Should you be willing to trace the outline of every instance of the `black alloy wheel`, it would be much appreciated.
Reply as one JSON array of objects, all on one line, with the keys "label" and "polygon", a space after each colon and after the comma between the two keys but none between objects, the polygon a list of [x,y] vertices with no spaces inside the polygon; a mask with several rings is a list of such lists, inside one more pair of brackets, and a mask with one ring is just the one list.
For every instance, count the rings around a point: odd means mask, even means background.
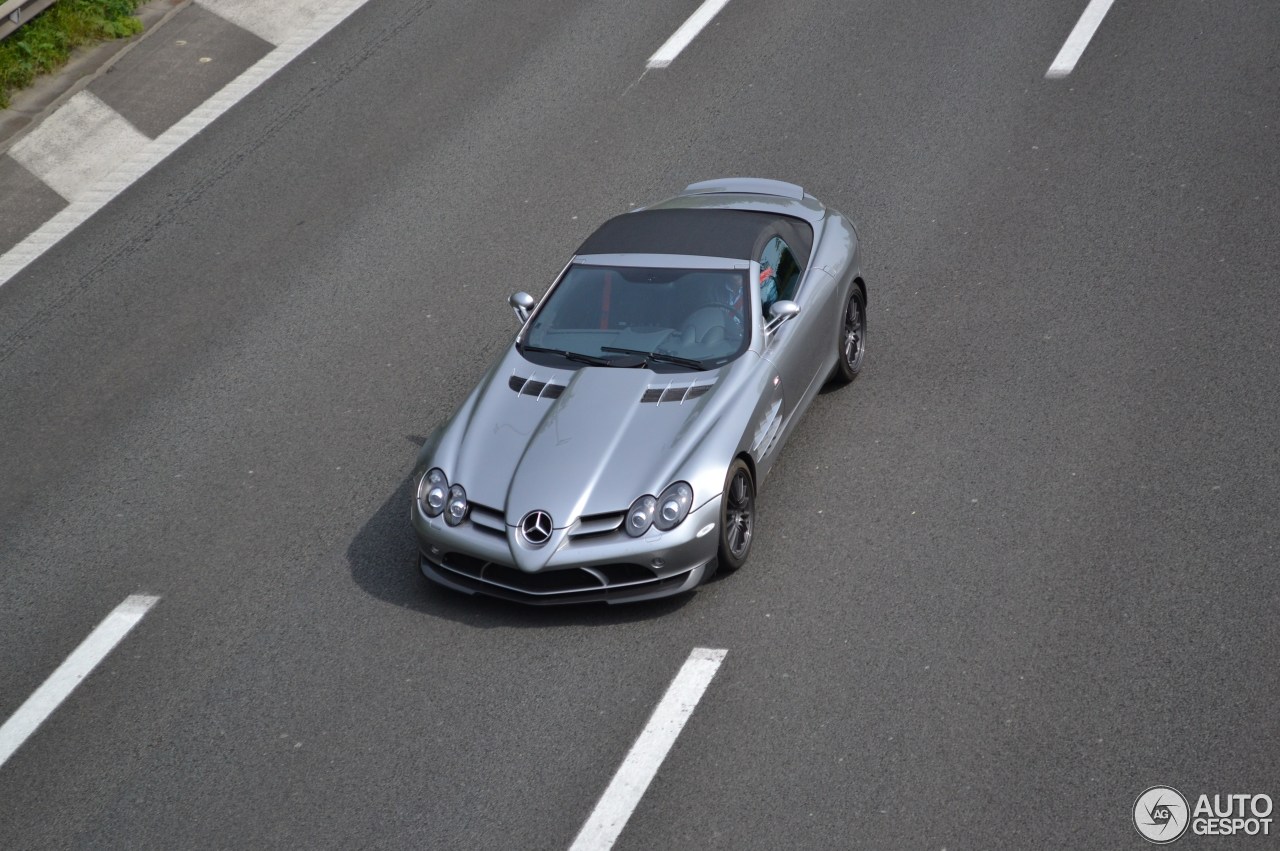
[{"label": "black alloy wheel", "polygon": [[847,301],[838,341],[838,351],[837,366],[834,377],[840,383],[848,383],[854,380],[861,371],[865,357],[866,331],[866,300],[860,288],[855,283]]},{"label": "black alloy wheel", "polygon": [[739,569],[747,560],[753,539],[755,510],[755,488],[750,468],[740,457],[730,466],[721,503],[721,515],[718,558],[718,570],[728,573]]}]

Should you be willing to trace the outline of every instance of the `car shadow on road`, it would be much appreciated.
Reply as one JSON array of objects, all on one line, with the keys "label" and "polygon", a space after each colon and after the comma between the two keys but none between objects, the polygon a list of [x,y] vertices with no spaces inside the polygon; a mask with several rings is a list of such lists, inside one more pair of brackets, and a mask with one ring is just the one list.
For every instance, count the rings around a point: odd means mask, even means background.
[{"label": "car shadow on road", "polygon": [[417,566],[418,548],[409,517],[412,494],[412,484],[406,479],[363,526],[348,547],[347,555],[352,577],[358,586],[375,598],[431,616],[444,618],[478,628],[508,627],[605,626],[664,617],[686,605],[693,595],[685,594],[663,600],[612,606],[602,602],[560,606],[528,606],[478,595],[470,596],[435,585],[422,576]]}]

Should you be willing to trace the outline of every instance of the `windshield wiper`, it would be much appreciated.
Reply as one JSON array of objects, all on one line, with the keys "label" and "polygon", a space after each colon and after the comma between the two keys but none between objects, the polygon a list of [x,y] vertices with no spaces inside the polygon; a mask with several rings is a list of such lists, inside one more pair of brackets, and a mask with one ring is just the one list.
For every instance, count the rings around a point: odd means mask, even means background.
[{"label": "windshield wiper", "polygon": [[650,360],[680,365],[700,370],[706,370],[707,366],[703,361],[660,352],[630,349],[607,346],[602,346],[600,350],[615,353],[636,355],[645,358],[646,362]]},{"label": "windshield wiper", "polygon": [[561,356],[567,359],[598,366],[607,366],[611,363],[608,359],[581,353],[526,344],[522,344],[522,351],[528,351],[553,354]]}]

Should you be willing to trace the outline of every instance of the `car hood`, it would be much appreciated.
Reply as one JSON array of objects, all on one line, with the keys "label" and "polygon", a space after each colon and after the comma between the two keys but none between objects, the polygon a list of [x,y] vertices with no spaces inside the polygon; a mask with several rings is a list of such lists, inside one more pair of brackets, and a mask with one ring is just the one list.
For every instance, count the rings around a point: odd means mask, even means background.
[{"label": "car hood", "polygon": [[[464,485],[471,501],[503,512],[507,525],[514,525],[531,510],[548,511],[556,528],[565,528],[582,516],[625,511],[639,495],[660,493],[715,422],[729,368],[706,372],[655,373],[647,369],[587,367],[576,370],[554,370],[529,364],[513,349],[488,375],[442,435],[436,457],[451,481]],[[533,384],[515,390],[525,380],[562,387],[557,397]],[[668,401],[641,401],[655,389],[669,389]],[[705,389],[695,398],[673,398],[689,385]],[[714,494],[695,494],[699,505]]]}]

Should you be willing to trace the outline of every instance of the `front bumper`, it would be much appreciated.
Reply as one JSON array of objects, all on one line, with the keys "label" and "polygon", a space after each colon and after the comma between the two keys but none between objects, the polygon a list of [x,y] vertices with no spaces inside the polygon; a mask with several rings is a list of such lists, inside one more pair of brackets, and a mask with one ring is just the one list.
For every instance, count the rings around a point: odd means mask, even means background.
[{"label": "front bumper", "polygon": [[470,517],[457,527],[450,527],[440,518],[427,518],[414,498],[411,516],[421,551],[419,567],[428,579],[466,594],[482,594],[535,605],[587,602],[636,602],[680,594],[697,586],[712,567],[717,552],[720,503],[719,495],[692,512],[679,527],[665,533],[652,528],[643,538],[632,538],[621,529],[575,537],[567,534],[543,567],[529,572],[516,566],[511,547],[524,546],[516,540],[514,527],[508,527],[505,533],[471,523]]}]

